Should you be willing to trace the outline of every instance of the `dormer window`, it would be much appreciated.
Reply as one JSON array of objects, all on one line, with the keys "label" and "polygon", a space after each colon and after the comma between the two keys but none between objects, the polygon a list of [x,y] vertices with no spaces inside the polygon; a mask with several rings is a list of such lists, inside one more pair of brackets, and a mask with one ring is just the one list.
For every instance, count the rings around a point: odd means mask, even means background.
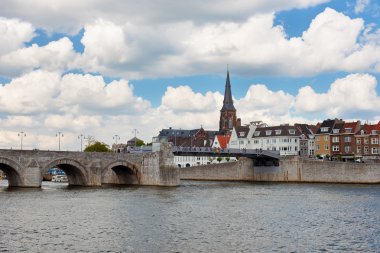
[{"label": "dormer window", "polygon": [[272,131],[271,130],[267,130],[266,133],[266,135],[271,135]]},{"label": "dormer window", "polygon": [[379,131],[377,130],[372,130],[372,132],[371,130],[372,134],[379,134]]},{"label": "dormer window", "polygon": [[328,132],[329,127],[321,127],[321,132]]},{"label": "dormer window", "polygon": [[242,137],[245,135],[245,132],[239,132],[239,136]]},{"label": "dormer window", "polygon": [[275,134],[278,135],[282,134],[281,133],[281,130],[275,130]]},{"label": "dormer window", "polygon": [[339,129],[333,129],[333,133],[336,134],[340,133],[339,132]]},{"label": "dormer window", "polygon": [[295,134],[295,130],[293,129],[289,129],[289,134],[290,134],[294,135]]},{"label": "dormer window", "polygon": [[255,131],[254,136],[259,136],[260,135],[260,131]]},{"label": "dormer window", "polygon": [[352,128],[345,128],[345,132],[348,133],[352,133]]}]

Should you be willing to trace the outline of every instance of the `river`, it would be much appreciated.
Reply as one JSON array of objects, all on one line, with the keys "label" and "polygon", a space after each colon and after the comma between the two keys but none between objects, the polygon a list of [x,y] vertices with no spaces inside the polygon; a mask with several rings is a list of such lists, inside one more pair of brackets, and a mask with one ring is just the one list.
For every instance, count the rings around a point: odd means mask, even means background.
[{"label": "river", "polygon": [[0,252],[191,252],[380,252],[380,185],[318,184],[288,184],[225,182],[204,182],[186,181],[179,187],[126,187],[74,188],[61,183],[44,182],[41,189],[8,189],[6,181],[0,181]]}]

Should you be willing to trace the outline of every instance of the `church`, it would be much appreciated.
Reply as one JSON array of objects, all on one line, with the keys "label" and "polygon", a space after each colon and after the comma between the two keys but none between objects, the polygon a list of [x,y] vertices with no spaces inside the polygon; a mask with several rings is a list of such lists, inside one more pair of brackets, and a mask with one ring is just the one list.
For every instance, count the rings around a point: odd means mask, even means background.
[{"label": "church", "polygon": [[[157,137],[154,137],[155,141],[162,142],[171,142],[174,146],[191,147],[211,147],[215,141],[215,139],[222,138],[228,138],[231,134],[234,127],[236,128],[241,126],[241,119],[236,116],[237,111],[234,106],[232,96],[231,87],[229,69],[227,72],[225,87],[224,98],[222,107],[220,111],[219,130],[207,130],[203,129],[203,127],[195,129],[186,130],[182,129],[175,129],[171,127],[167,129],[162,129]],[[226,143],[225,139],[220,142]]]}]

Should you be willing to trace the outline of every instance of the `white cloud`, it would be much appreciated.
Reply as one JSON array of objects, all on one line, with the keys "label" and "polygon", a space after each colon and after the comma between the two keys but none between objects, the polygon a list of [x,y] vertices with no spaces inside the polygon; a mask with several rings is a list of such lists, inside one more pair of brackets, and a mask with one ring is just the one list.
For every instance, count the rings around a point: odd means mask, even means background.
[{"label": "white cloud", "polygon": [[[22,47],[24,42],[30,41],[34,36],[34,30],[33,26],[29,23],[20,21],[19,19],[7,19],[0,16],[0,55],[4,54]],[[0,13],[1,16],[1,10]]]},{"label": "white cloud", "polygon": [[327,117],[341,117],[346,116],[350,117],[350,115],[359,112],[377,112],[380,105],[380,99],[377,94],[376,90],[377,80],[373,76],[366,74],[351,74],[343,78],[338,79],[333,83],[331,85],[327,93],[316,93],[312,87],[308,86],[301,88],[296,98],[295,108],[298,112],[305,113],[309,113],[324,112]]},{"label": "white cloud", "polygon": [[355,9],[354,7],[354,12],[357,14],[362,13],[365,9],[370,3],[370,0],[356,0]]},{"label": "white cloud", "polygon": [[0,66],[2,66],[2,70],[0,70],[0,74],[9,75],[19,74],[24,72],[28,72],[34,69],[39,68],[50,71],[61,71],[69,69],[69,64],[75,59],[76,55],[74,51],[72,42],[67,38],[65,37],[59,40],[51,42],[45,46],[40,47],[34,43],[32,46],[18,49],[0,57]]},{"label": "white cloud", "polygon": [[12,17],[17,16],[23,20],[27,20],[35,25],[50,31],[69,32],[74,33],[80,29],[86,24],[93,21],[94,17],[112,21],[112,22],[122,24],[128,22],[137,24],[150,25],[190,21],[200,23],[218,22],[222,20],[237,21],[241,21],[247,19],[247,17],[258,13],[271,12],[296,8],[306,8],[330,1],[328,0],[287,0],[289,1],[277,0],[270,1],[264,0],[240,0],[233,3],[227,0],[220,0],[188,1],[174,2],[170,0],[155,1],[143,0],[138,2],[131,0],[120,1],[116,0],[103,1],[91,0],[74,1],[60,0],[51,1],[47,0],[35,0],[31,1],[17,0],[4,0],[0,2],[0,15],[7,17]]}]

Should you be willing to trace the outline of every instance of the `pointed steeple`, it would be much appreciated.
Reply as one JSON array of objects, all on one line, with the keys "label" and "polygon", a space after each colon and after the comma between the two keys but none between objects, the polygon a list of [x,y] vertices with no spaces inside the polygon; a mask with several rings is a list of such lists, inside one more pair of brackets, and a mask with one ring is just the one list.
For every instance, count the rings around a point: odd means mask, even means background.
[{"label": "pointed steeple", "polygon": [[227,75],[225,87],[225,91],[223,103],[222,111],[225,110],[236,110],[233,104],[231,89],[230,79],[229,75],[229,71],[227,68]]}]

